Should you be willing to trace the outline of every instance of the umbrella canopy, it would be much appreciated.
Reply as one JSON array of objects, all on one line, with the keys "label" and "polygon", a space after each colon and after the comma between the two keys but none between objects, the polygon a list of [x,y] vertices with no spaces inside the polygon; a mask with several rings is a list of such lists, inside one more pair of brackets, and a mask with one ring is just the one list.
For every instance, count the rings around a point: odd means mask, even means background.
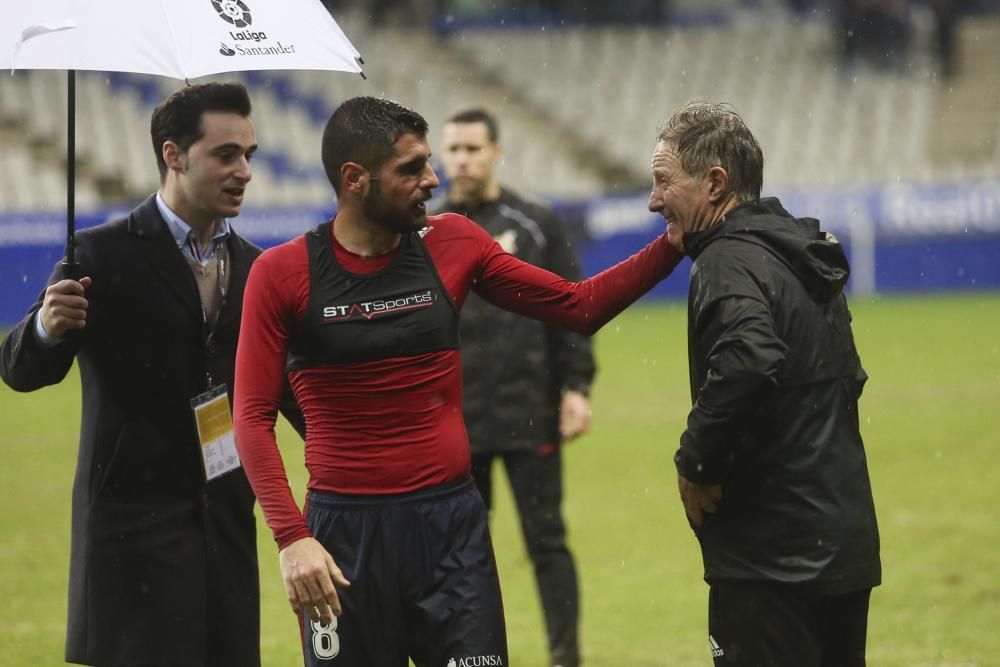
[{"label": "umbrella canopy", "polygon": [[8,69],[56,69],[137,72],[186,79],[222,72],[277,69],[311,69],[361,73],[357,51],[319,0],[50,0],[34,2],[8,0],[1,2],[3,21],[0,25],[0,56],[5,58]]},{"label": "umbrella canopy", "polygon": [[11,69],[68,69],[67,241],[64,277],[80,277],[74,254],[75,203],[75,70],[117,71],[159,75],[182,79],[233,71],[312,69],[362,73],[360,55],[319,0],[49,0],[31,2],[23,0],[0,0],[0,64]]}]

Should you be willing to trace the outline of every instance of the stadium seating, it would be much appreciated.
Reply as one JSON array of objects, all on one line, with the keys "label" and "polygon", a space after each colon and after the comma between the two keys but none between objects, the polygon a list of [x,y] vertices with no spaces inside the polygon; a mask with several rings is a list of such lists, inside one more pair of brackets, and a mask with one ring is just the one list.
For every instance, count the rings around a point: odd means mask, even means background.
[{"label": "stadium seating", "polygon": [[[513,87],[524,91],[535,104],[550,111],[556,123],[577,129],[578,137],[635,174],[645,174],[656,126],[674,109],[692,97],[705,96],[734,103],[761,141],[768,162],[767,177],[771,183],[786,185],[952,181],[955,177],[993,179],[1000,173],[1000,150],[981,152],[978,164],[962,158],[932,160],[929,146],[941,89],[927,43],[927,27],[920,31],[909,65],[901,72],[879,70],[861,65],[849,72],[838,66],[832,28],[827,21],[787,14],[777,19],[748,16],[724,26],[712,25],[681,29],[572,27],[562,29],[525,31],[512,35],[510,30],[481,31],[473,38],[455,40],[476,62]],[[1000,31],[993,25],[994,46]],[[985,87],[994,97],[1000,89]]]},{"label": "stadium seating", "polygon": [[[970,69],[980,79],[960,79],[948,87],[939,82],[931,55],[927,19],[915,14],[916,40],[903,71],[882,71],[861,65],[848,70],[839,65],[829,17],[793,14],[763,2],[767,10],[734,12],[723,21],[668,27],[551,27],[466,29],[439,38],[429,31],[370,26],[360,13],[337,16],[343,28],[366,57],[366,77],[326,72],[253,72],[237,75],[251,88],[261,152],[254,166],[253,204],[275,206],[326,205],[333,196],[319,163],[319,143],[324,120],[339,101],[357,94],[386,95],[421,110],[432,125],[432,144],[446,115],[462,105],[481,104],[497,110],[502,119],[506,157],[499,176],[526,192],[573,200],[621,189],[645,188],[656,127],[676,106],[695,96],[709,96],[731,102],[742,112],[764,147],[769,185],[922,183],[1000,178],[1000,124],[986,101],[1000,95],[1000,84],[989,68]],[[118,200],[133,201],[156,187],[157,175],[147,132],[151,106],[182,84],[171,79],[81,71],[77,86],[77,201],[81,208]],[[5,148],[0,157],[0,210],[60,209],[65,198],[65,74],[49,70],[0,75],[0,132]],[[979,50],[968,58],[999,62],[1000,23],[985,19],[960,27]],[[969,124],[960,111],[971,99],[987,110],[982,121]]]}]

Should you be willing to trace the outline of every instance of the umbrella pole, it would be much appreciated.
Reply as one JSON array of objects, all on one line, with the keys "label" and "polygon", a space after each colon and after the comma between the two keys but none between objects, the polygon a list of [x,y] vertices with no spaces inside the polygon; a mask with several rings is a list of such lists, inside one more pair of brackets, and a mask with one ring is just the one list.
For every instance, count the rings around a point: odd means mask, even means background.
[{"label": "umbrella pole", "polygon": [[66,254],[62,266],[63,278],[77,280],[81,277],[81,269],[75,257],[75,123],[76,107],[75,103],[76,81],[76,71],[71,69],[68,73],[67,83],[68,101],[67,126],[67,215],[66,219],[67,231]]}]

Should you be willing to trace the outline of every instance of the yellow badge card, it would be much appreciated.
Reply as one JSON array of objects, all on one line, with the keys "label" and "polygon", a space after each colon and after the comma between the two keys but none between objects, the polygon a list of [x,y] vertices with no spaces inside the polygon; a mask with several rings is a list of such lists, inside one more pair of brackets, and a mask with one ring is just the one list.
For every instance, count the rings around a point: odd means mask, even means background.
[{"label": "yellow badge card", "polygon": [[200,441],[207,480],[212,480],[241,466],[235,443],[231,413],[225,384],[215,387],[191,400]]}]

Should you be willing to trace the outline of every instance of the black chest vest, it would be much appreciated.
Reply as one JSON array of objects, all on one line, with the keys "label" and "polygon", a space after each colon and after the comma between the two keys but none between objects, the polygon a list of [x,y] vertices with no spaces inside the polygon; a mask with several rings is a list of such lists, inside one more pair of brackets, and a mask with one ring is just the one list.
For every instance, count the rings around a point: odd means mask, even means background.
[{"label": "black chest vest", "polygon": [[459,347],[457,310],[427,254],[423,241],[417,233],[402,235],[398,254],[387,267],[372,274],[360,275],[350,273],[338,263],[331,246],[331,223],[327,222],[305,235],[309,259],[309,298],[305,317],[290,340],[288,370],[297,370],[323,365],[359,362],[414,355]]}]

